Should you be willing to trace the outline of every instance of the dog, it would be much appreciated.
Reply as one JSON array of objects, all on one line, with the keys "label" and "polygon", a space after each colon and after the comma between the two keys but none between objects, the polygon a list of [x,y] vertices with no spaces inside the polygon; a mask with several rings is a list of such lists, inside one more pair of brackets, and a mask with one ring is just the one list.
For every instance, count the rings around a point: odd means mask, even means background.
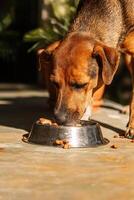
[{"label": "dog", "polygon": [[[110,84],[119,66],[120,56],[121,52],[125,56],[127,65],[132,77],[132,83],[134,87],[134,0],[128,0],[80,0],[76,14],[64,39],[56,42],[45,49],[44,49],[40,55],[40,60],[42,71],[47,78],[47,84],[50,95],[50,99],[52,99],[55,104],[54,112],[57,120],[61,123],[66,124],[75,124],[81,119],[86,110],[89,105],[92,106],[92,99],[93,95],[98,89]],[[128,127],[126,133],[127,135],[134,136],[134,93],[132,90],[132,98],[130,106],[130,115]]]}]

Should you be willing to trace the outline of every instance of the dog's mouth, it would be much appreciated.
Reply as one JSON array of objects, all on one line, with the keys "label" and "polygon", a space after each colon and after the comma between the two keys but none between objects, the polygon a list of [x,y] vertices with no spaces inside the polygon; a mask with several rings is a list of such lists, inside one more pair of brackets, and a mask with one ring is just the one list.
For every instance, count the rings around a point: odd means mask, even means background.
[{"label": "dog's mouth", "polygon": [[65,122],[55,119],[56,123],[58,123],[58,125],[71,126],[75,126],[80,123],[80,119],[74,120],[70,120],[72,119],[68,120],[64,121]]},{"label": "dog's mouth", "polygon": [[56,122],[60,125],[65,125],[70,126],[78,124],[80,121],[80,116],[78,112],[76,111],[77,112],[72,112],[68,110],[68,112],[60,112],[55,114],[55,118]]},{"label": "dog's mouth", "polygon": [[79,119],[79,114],[77,112],[71,113],[67,113],[63,115],[60,115],[57,119],[57,117],[55,118],[56,122],[60,125],[73,126],[74,126],[80,123],[80,120],[89,120],[89,119],[91,116],[92,111],[92,107],[88,106],[85,110],[85,111],[82,117],[80,118]]}]

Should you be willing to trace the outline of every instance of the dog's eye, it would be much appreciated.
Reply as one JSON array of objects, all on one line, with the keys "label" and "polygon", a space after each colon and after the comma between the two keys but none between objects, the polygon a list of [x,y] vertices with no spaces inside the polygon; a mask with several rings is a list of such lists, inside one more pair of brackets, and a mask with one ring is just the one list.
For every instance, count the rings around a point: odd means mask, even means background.
[{"label": "dog's eye", "polygon": [[71,87],[75,89],[81,89],[85,87],[88,83],[79,84],[77,83],[71,83]]}]

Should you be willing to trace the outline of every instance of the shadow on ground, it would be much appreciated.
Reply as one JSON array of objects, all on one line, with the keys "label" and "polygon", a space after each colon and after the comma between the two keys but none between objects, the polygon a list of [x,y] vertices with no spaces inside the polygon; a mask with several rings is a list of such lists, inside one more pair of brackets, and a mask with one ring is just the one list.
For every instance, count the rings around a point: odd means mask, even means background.
[{"label": "shadow on ground", "polygon": [[50,111],[50,107],[48,103],[48,98],[46,97],[22,97],[18,98],[5,98],[1,100],[6,103],[4,104],[0,104],[0,125],[16,128],[22,129],[28,131],[29,131],[33,123],[40,117],[47,117],[52,118],[52,111]]},{"label": "shadow on ground", "polygon": [[[30,130],[32,125],[38,118],[43,117],[49,118],[51,119],[53,118],[53,114],[50,108],[48,101],[48,97],[39,97],[35,96],[37,97],[29,97],[5,98],[2,100],[6,102],[6,103],[1,105],[0,103],[0,114],[1,112],[0,121],[0,125],[21,129],[28,131]],[[113,126],[113,125],[101,122],[102,121],[97,121],[101,126],[113,131],[114,131],[120,135],[124,135],[124,130],[121,129]],[[106,106],[107,108],[105,109],[111,109],[116,110],[119,108],[114,107],[110,107],[110,108]]]},{"label": "shadow on ground", "polygon": [[118,136],[124,136],[125,134],[125,130],[118,128],[106,123],[95,120],[97,123],[98,123],[103,127],[113,131],[117,133],[118,134],[120,135]]}]

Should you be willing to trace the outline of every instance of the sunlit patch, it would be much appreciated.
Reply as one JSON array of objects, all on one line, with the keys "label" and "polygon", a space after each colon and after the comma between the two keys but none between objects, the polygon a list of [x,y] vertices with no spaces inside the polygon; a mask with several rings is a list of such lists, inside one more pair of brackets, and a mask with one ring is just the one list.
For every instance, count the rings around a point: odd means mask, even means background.
[{"label": "sunlit patch", "polygon": [[89,105],[86,109],[85,113],[84,114],[81,119],[82,120],[87,120],[91,117],[92,113],[92,107],[90,106]]},{"label": "sunlit patch", "polygon": [[73,129],[73,133],[71,139],[70,146],[71,144],[71,143],[75,146],[77,146],[78,142],[78,134],[77,129]]},{"label": "sunlit patch", "polygon": [[9,105],[13,103],[10,101],[4,100],[0,100],[0,105]]},{"label": "sunlit patch", "polygon": [[120,119],[122,117],[120,115],[114,114],[116,115],[112,114],[108,114],[108,117],[114,119]]}]

